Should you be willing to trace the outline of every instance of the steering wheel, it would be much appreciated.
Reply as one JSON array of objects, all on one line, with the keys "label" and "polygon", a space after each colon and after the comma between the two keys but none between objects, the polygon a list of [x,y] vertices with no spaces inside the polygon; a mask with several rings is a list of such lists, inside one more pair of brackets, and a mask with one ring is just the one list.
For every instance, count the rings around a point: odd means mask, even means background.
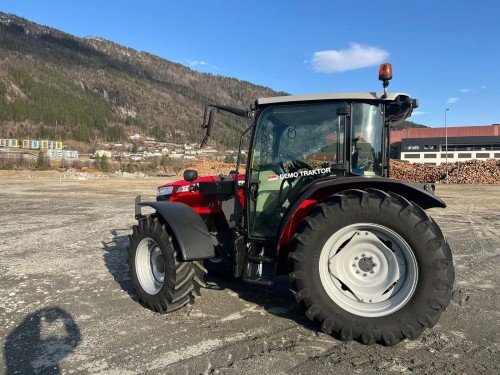
[{"label": "steering wheel", "polygon": [[313,170],[314,169],[312,166],[305,162],[301,160],[297,159],[298,160],[293,160],[292,163],[293,166],[296,170],[303,169]]}]

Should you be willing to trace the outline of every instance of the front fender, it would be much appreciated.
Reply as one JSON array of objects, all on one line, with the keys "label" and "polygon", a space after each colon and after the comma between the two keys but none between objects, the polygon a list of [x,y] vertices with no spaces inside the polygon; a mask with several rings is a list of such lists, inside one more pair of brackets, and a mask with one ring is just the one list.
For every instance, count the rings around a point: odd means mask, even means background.
[{"label": "front fender", "polygon": [[156,212],[168,225],[171,229],[181,249],[182,258],[187,261],[211,258],[215,256],[215,252],[211,236],[202,218],[189,206],[179,202],[157,201],[150,201],[140,202],[140,196],[136,198],[136,207],[135,214],[137,219],[141,217],[140,206],[149,206],[156,210]]}]

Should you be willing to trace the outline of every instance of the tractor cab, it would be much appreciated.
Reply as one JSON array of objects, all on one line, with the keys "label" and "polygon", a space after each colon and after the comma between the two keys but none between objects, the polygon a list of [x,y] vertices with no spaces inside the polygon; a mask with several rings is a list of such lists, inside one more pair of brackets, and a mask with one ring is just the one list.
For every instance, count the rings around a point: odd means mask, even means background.
[{"label": "tractor cab", "polygon": [[256,239],[272,239],[277,235],[281,220],[287,209],[307,187],[321,180],[354,176],[374,177],[388,175],[387,150],[389,129],[388,124],[387,107],[398,101],[406,104],[406,111],[411,114],[412,102],[406,94],[392,94],[386,97],[381,93],[355,93],[353,94],[337,94],[257,99],[255,126],[247,175],[248,186],[247,215],[249,237]]}]

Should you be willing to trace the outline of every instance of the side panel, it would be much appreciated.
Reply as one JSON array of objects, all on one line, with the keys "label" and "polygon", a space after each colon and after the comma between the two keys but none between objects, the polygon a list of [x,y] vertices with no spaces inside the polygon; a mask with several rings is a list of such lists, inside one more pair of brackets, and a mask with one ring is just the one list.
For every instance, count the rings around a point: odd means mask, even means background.
[{"label": "side panel", "polygon": [[[209,194],[201,193],[200,194],[200,190],[196,190],[192,191],[187,191],[179,193],[174,192],[169,198],[168,201],[173,202],[177,202],[185,204],[192,208],[195,212],[201,215],[205,214],[222,213],[222,209],[219,202],[218,195],[214,193]],[[241,186],[238,190],[238,196],[242,205],[244,204],[244,190]],[[216,182],[212,183],[203,183],[207,184],[216,186]]]},{"label": "side panel", "polygon": [[[321,202],[329,196],[345,190],[356,189],[376,189],[388,192],[394,192],[417,204],[424,209],[436,207],[446,208],[446,203],[431,193],[433,190],[433,184],[420,184],[421,187],[411,183],[380,177],[347,177],[328,180],[319,181],[305,189],[298,199],[288,208],[281,225],[279,235],[279,242],[280,246],[288,245],[292,238],[300,221],[307,215],[310,210],[317,202]],[[426,186],[429,190],[423,190]]]},{"label": "side panel", "polygon": [[178,242],[181,249],[183,259],[187,261],[210,258],[215,256],[214,246],[209,232],[202,218],[189,206],[185,204],[177,202],[141,202],[136,205],[143,206],[148,206],[154,208],[157,212],[167,223],[172,230]]}]

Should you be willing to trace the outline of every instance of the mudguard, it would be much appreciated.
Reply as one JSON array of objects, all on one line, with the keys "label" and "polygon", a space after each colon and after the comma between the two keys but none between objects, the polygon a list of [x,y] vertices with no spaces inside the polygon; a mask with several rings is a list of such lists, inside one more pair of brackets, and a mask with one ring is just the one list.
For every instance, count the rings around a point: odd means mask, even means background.
[{"label": "mudguard", "polygon": [[211,258],[216,256],[211,236],[202,218],[189,206],[180,202],[152,201],[140,202],[140,196],[136,198],[136,218],[141,218],[140,206],[149,206],[156,210],[157,214],[161,216],[171,229],[180,247],[183,259],[187,261]]},{"label": "mudguard", "polygon": [[424,184],[410,183],[399,180],[382,177],[349,177],[347,178],[340,178],[336,179],[319,181],[306,189],[300,200],[305,200],[319,190],[324,189],[330,189],[332,194],[343,190],[356,189],[364,189],[369,188],[378,189],[387,192],[394,192],[417,204],[424,209],[428,209],[434,207],[446,208],[446,203],[434,195],[435,185],[431,183]]},{"label": "mudguard", "polygon": [[383,177],[348,177],[346,178],[340,178],[325,180],[319,180],[306,188],[287,210],[283,219],[279,232],[279,237],[281,237],[285,229],[289,224],[294,214],[304,201],[317,193],[321,194],[325,197],[341,191],[353,189],[369,189],[367,188],[378,189],[387,192],[394,192],[415,203],[424,209],[436,207],[445,208],[447,203],[434,195],[435,186],[433,183],[421,184],[411,183]]}]

